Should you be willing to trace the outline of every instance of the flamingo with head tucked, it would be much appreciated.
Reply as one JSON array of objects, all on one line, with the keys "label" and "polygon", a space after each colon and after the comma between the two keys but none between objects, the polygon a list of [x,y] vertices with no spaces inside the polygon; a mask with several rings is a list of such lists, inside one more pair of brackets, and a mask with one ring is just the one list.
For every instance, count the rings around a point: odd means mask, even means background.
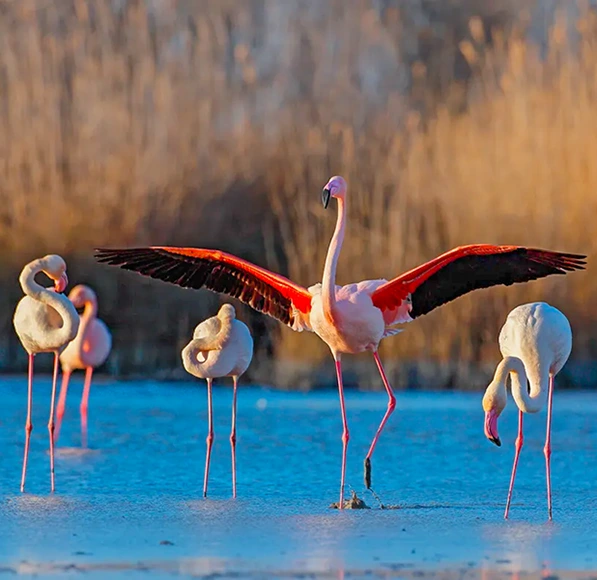
[{"label": "flamingo with head tucked", "polygon": [[57,418],[54,439],[56,443],[58,439],[62,420],[65,410],[65,405],[69,381],[72,372],[78,369],[85,370],[85,381],[80,406],[82,447],[87,448],[88,405],[91,382],[94,369],[102,365],[109,355],[112,343],[111,335],[105,323],[97,317],[98,302],[95,292],[88,286],[80,284],[72,289],[68,297],[77,309],[84,308],[76,337],[69,343],[60,356],[63,373],[63,378],[56,413]]},{"label": "flamingo with head tucked", "polygon": [[[22,289],[26,295],[18,302],[13,319],[13,323],[17,334],[28,355],[28,406],[25,430],[26,434],[21,484],[21,491],[24,491],[30,439],[32,428],[31,416],[32,406],[32,390],[34,358],[37,353],[54,352],[54,362],[50,413],[48,425],[50,440],[50,462],[51,492],[55,490],[54,471],[54,408],[59,358],[59,354],[63,347],[75,337],[79,326],[79,317],[71,301],[62,294],[68,283],[66,272],[66,264],[59,255],[48,255],[31,262],[23,268],[19,280]],[[35,281],[35,275],[42,271],[55,282],[54,289],[45,288]]]},{"label": "flamingo with head tucked", "polygon": [[341,355],[367,351],[372,353],[388,395],[388,406],[370,446],[365,461],[365,483],[370,489],[371,457],[383,428],[395,407],[395,397],[378,356],[378,345],[382,339],[401,332],[396,325],[408,322],[472,290],[503,284],[508,285],[584,268],[584,256],[516,246],[472,245],[456,248],[392,280],[369,280],[343,286],[336,286],[336,268],[345,234],[347,198],[347,184],[341,176],[330,178],[322,193],[323,206],[327,208],[331,197],[338,201],[338,217],[324,266],[322,283],[305,288],[280,275],[218,250],[168,247],[153,247],[122,249],[97,249],[97,260],[185,287],[203,288],[233,296],[257,310],[270,315],[297,331],[312,330],[329,346],[335,362],[343,427],[342,439],[343,445],[339,507],[343,505],[346,453],[349,436],[344,399],[341,366]]},{"label": "flamingo with head tucked", "polygon": [[520,305],[510,312],[500,332],[499,339],[500,350],[504,358],[497,366],[493,380],[488,387],[482,401],[483,408],[485,412],[485,436],[499,447],[501,443],[498,435],[497,420],[507,403],[506,382],[510,376],[512,395],[519,409],[518,435],[515,442],[515,454],[504,517],[508,518],[514,482],[520,453],[523,443],[523,413],[538,413],[547,402],[547,425],[544,451],[546,466],[548,517],[552,519],[551,479],[550,474],[552,401],[554,377],[562,368],[570,355],[572,344],[572,334],[569,322],[565,315],[555,308],[543,302]]},{"label": "flamingo with head tucked", "polygon": [[207,496],[208,481],[211,452],[214,438],[212,400],[212,383],[214,378],[231,376],[233,381],[232,424],[230,438],[232,458],[232,479],[233,497],[236,497],[236,411],[238,379],[247,369],[251,363],[253,351],[253,340],[250,332],[246,325],[237,319],[234,307],[229,304],[223,304],[217,315],[203,321],[195,328],[192,339],[182,351],[183,366],[187,372],[201,379],[206,379],[208,394],[208,435],[206,441],[207,445],[204,478],[203,497]]}]

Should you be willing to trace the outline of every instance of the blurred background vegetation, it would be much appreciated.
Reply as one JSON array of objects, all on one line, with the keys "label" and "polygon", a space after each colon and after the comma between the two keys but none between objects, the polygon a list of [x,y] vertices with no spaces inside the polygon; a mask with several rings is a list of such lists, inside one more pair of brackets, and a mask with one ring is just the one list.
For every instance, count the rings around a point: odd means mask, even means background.
[{"label": "blurred background vegetation", "polygon": [[[16,277],[24,262],[49,252],[62,254],[68,262],[71,283],[87,282],[99,292],[100,315],[114,331],[114,350],[105,370],[120,376],[183,377],[179,353],[201,318],[214,314],[222,298],[207,292],[188,291],[94,263],[90,252],[96,246],[183,245],[220,248],[285,274],[305,286],[318,282],[336,216],[320,207],[320,190],[332,174],[343,174],[349,182],[349,231],[339,267],[339,284],[375,276],[389,278],[455,246],[478,242],[536,246],[597,256],[597,15],[590,3],[563,0],[0,0],[0,371],[24,371],[27,360],[12,327],[12,313],[21,293]],[[560,384],[579,386],[597,385],[597,276],[590,270],[513,287],[477,291],[410,324],[402,335],[384,342],[383,355],[397,388],[482,388],[498,358],[497,335],[508,311],[519,303],[543,299],[564,310],[576,331],[573,358]],[[240,318],[250,323],[256,337],[256,357],[248,378],[287,388],[309,388],[334,383],[329,351],[315,336],[295,333],[235,302]],[[346,383],[379,388],[372,359],[352,356]]]}]

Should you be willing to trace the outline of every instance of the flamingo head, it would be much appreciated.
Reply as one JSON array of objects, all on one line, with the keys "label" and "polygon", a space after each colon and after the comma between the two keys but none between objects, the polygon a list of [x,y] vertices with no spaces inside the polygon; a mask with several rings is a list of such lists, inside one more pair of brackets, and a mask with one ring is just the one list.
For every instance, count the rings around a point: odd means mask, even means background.
[{"label": "flamingo head", "polygon": [[80,284],[72,288],[68,296],[69,299],[77,309],[84,307],[86,303],[90,302],[97,303],[96,293],[88,286]]},{"label": "flamingo head", "polygon": [[51,254],[41,259],[42,269],[50,279],[54,281],[54,288],[57,293],[63,293],[68,284],[68,278],[66,274],[66,264],[60,256]]},{"label": "flamingo head", "polygon": [[482,403],[485,414],[484,428],[485,436],[492,442],[498,446],[501,446],[501,441],[498,434],[497,419],[502,412],[506,405],[506,397],[505,390],[501,388],[498,382],[490,384],[484,396]]},{"label": "flamingo head", "polygon": [[232,320],[236,318],[236,314],[234,306],[225,302],[220,308],[217,316],[222,320]]},{"label": "flamingo head", "polygon": [[347,184],[345,180],[340,176],[333,176],[328,182],[324,188],[322,192],[322,202],[325,210],[328,207],[329,201],[332,197],[339,199],[344,199],[346,194]]}]

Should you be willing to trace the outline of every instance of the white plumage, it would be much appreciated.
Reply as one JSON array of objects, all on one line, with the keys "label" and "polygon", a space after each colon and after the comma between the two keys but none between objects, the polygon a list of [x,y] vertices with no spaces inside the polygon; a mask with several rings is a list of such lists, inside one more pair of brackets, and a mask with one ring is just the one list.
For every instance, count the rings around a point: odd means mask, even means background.
[{"label": "white plumage", "polygon": [[212,383],[214,378],[233,377],[233,390],[232,427],[230,438],[232,457],[232,477],[233,497],[236,497],[236,459],[235,455],[236,435],[236,409],[238,378],[246,371],[252,360],[253,340],[248,327],[237,319],[234,307],[229,304],[223,304],[217,315],[202,322],[195,328],[192,339],[182,351],[182,359],[185,370],[196,377],[207,380],[208,398],[208,430],[203,495],[207,496],[207,491],[211,451],[214,438],[212,400]]},{"label": "white plumage", "polygon": [[562,368],[568,359],[572,346],[572,332],[567,317],[557,309],[543,302],[537,302],[517,306],[508,316],[499,336],[500,349],[504,358],[497,366],[494,377],[487,389],[482,402],[485,413],[485,433],[487,438],[499,446],[501,442],[498,435],[497,420],[507,403],[506,382],[510,376],[512,395],[519,409],[519,426],[515,456],[505,514],[507,519],[519,456],[523,441],[523,413],[538,413],[548,403],[547,429],[545,447],[548,506],[549,519],[552,515],[550,469],[551,444],[550,440],[553,385],[553,378]]}]

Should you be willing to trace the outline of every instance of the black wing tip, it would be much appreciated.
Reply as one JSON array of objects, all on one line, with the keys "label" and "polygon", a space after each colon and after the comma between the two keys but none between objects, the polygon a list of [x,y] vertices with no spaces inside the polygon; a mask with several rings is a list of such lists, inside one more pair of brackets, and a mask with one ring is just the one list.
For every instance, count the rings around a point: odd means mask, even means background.
[{"label": "black wing tip", "polygon": [[125,264],[128,259],[144,255],[155,254],[153,248],[147,247],[143,248],[94,248],[94,257],[99,263],[118,264],[116,265]]}]

